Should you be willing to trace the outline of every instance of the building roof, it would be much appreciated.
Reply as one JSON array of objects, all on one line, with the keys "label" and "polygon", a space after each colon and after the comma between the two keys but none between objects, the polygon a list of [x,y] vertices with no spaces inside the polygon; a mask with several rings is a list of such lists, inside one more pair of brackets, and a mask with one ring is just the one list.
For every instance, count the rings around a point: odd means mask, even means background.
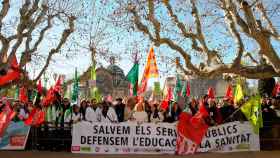
[{"label": "building roof", "polygon": [[120,76],[121,78],[125,78],[125,76],[123,70],[118,66],[114,64],[110,65],[107,67],[107,70],[111,72],[113,76]]}]

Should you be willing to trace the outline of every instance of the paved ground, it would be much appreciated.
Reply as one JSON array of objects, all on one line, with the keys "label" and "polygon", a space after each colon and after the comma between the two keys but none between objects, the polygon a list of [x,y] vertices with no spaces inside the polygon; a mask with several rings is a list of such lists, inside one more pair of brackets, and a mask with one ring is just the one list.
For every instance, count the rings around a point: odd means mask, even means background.
[{"label": "paved ground", "polygon": [[63,152],[56,152],[30,151],[0,151],[0,158],[107,158],[105,157],[112,158],[127,158],[131,157],[136,158],[157,158],[178,157],[183,158],[181,157],[194,158],[280,158],[280,151],[271,151],[251,152],[227,153],[207,153],[192,155],[184,156],[164,155],[105,155],[75,154]]}]

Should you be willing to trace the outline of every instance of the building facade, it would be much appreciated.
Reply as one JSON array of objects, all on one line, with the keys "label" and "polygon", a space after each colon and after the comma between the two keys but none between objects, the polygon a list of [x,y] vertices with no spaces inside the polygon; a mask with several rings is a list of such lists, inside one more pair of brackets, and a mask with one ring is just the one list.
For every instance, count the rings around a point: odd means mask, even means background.
[{"label": "building facade", "polygon": [[[129,95],[129,84],[128,80],[127,80],[123,70],[113,62],[111,62],[111,63],[107,68],[103,67],[102,66],[96,69],[96,86],[102,96],[112,96],[113,98],[124,97]],[[91,67],[89,67],[87,71],[80,76],[80,87],[81,97],[90,97],[90,88],[89,83],[90,79]]]}]

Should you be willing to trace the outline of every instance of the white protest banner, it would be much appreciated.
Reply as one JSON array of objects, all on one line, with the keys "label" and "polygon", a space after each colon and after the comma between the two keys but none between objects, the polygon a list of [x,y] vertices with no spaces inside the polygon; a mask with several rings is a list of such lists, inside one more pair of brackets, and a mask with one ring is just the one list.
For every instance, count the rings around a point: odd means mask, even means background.
[{"label": "white protest banner", "polygon": [[260,150],[259,139],[259,135],[254,133],[253,130],[252,126],[249,122],[245,122],[241,123],[237,121],[236,122],[232,122],[209,128],[198,150],[198,152],[223,152],[244,151],[258,151]]},{"label": "white protest banner", "polygon": [[123,153],[155,151],[168,151],[173,152],[174,148],[176,145],[176,124],[167,124],[169,123],[158,124],[146,123],[139,125],[136,123],[119,123],[114,124],[98,123],[81,122],[73,125],[72,148],[72,152],[85,153]]},{"label": "white protest banner", "polygon": [[[72,152],[77,153],[111,154],[163,154],[165,153],[174,154],[176,145],[176,124],[160,123],[161,124],[145,123],[139,125],[135,123],[121,123],[115,124],[81,122],[73,125],[72,147]],[[231,122],[218,126],[209,128],[209,129],[198,150],[198,152],[214,152],[243,151],[252,151],[259,150],[259,136],[253,133],[252,127],[249,122],[239,123],[241,122]]]}]

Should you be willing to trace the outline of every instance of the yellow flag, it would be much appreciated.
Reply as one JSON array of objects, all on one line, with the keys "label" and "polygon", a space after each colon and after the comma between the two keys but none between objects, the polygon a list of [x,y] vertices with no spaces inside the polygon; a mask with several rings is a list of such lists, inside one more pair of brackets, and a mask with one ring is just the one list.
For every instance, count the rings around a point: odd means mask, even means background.
[{"label": "yellow flag", "polygon": [[235,89],[234,98],[234,102],[236,103],[240,101],[240,100],[244,98],[244,96],[241,85],[239,84],[237,84]]}]

